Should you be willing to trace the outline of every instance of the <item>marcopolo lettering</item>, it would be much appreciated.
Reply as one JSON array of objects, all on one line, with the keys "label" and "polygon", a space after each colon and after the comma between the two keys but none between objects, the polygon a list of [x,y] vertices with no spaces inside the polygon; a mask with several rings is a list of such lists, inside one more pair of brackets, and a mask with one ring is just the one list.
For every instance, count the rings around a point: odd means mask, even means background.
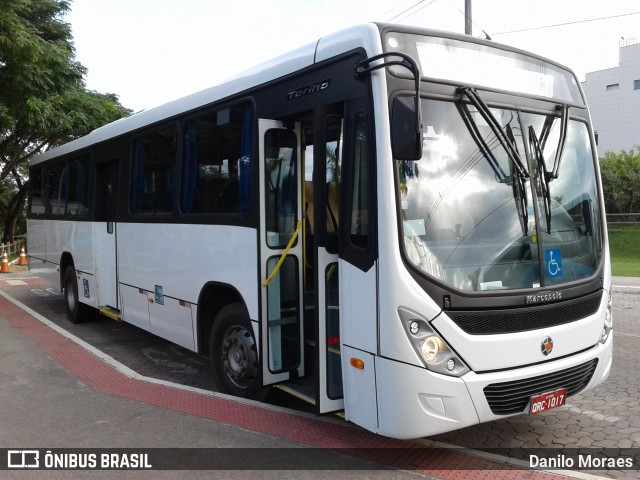
[{"label": "marcopolo lettering", "polygon": [[558,301],[562,299],[562,292],[546,292],[537,294],[529,295],[525,296],[525,304],[531,304],[546,303],[551,302]]},{"label": "marcopolo lettering", "polygon": [[293,100],[307,95],[314,94],[329,88],[331,81],[329,78],[324,80],[320,81],[292,90],[287,93],[287,100]]}]

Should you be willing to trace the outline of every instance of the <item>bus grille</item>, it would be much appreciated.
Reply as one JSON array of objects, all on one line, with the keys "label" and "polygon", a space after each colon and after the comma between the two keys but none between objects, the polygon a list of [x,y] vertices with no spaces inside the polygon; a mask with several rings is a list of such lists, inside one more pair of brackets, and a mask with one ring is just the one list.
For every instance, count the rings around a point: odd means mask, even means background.
[{"label": "bus grille", "polygon": [[463,311],[446,311],[447,315],[463,330],[468,334],[477,335],[502,334],[520,332],[550,327],[568,323],[585,318],[596,313],[601,303],[602,289],[594,294],[560,303],[532,307],[503,310]]},{"label": "bus grille", "polygon": [[498,383],[489,385],[484,388],[484,393],[492,412],[496,415],[506,415],[524,412],[528,406],[532,396],[565,388],[567,389],[567,396],[573,395],[584,389],[591,379],[598,363],[597,358],[583,364],[564,370],[531,378],[508,382]]}]

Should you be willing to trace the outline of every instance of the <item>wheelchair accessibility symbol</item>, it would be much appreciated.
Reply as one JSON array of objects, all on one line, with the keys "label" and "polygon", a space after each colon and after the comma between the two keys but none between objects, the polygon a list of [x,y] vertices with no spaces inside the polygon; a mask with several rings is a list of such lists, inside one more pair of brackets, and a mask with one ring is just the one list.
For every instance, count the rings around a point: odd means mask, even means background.
[{"label": "wheelchair accessibility symbol", "polygon": [[563,276],[562,267],[562,262],[561,251],[558,249],[553,249],[551,250],[545,250],[545,267],[546,275],[550,278],[555,278]]}]

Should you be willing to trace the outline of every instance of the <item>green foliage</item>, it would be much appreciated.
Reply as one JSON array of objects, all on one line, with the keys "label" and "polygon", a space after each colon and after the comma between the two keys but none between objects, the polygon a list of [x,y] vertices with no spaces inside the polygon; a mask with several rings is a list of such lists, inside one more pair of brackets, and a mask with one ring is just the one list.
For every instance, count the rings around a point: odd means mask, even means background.
[{"label": "green foliage", "polygon": [[640,145],[628,151],[622,150],[616,154],[612,152],[606,152],[605,156],[599,159],[603,185],[605,204],[608,213],[632,213],[637,212],[640,207]]},{"label": "green foliage", "polygon": [[19,124],[40,121],[39,114],[50,96],[60,94],[70,87],[81,87],[85,69],[75,61],[70,26],[61,20],[60,16],[69,10],[69,3],[61,0],[4,0],[0,9],[0,60],[2,67],[0,78],[0,102],[3,112],[0,122],[0,131],[16,128]]},{"label": "green foliage", "polygon": [[66,0],[0,0],[0,215],[4,222],[3,241],[12,240],[17,218],[23,210],[27,189],[27,160],[45,150],[86,134],[96,128],[130,114],[129,110],[120,105],[116,96],[86,90],[83,79],[86,70],[75,58],[70,26],[61,18],[69,9],[70,2]]},{"label": "green foliage", "polygon": [[632,227],[609,227],[609,240],[612,268],[612,274],[616,276],[627,276],[640,277],[640,228]]}]

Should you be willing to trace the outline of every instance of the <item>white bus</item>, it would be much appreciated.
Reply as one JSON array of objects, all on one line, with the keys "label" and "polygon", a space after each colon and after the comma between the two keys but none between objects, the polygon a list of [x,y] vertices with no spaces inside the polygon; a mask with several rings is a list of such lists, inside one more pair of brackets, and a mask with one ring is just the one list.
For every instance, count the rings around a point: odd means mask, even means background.
[{"label": "white bus", "polygon": [[44,153],[31,163],[28,242],[31,270],[51,274],[64,292],[70,320],[77,323],[98,310],[209,357],[219,391],[257,399],[274,384],[312,400],[318,413],[344,410],[345,418],[371,431],[395,438],[417,438],[518,414],[536,414],[564,404],[566,397],[594,387],[607,379],[612,363],[611,275],[599,167],[586,102],[574,73],[550,60],[474,37],[388,24],[365,24],[333,34],[202,92],[97,129],[89,135]]}]

